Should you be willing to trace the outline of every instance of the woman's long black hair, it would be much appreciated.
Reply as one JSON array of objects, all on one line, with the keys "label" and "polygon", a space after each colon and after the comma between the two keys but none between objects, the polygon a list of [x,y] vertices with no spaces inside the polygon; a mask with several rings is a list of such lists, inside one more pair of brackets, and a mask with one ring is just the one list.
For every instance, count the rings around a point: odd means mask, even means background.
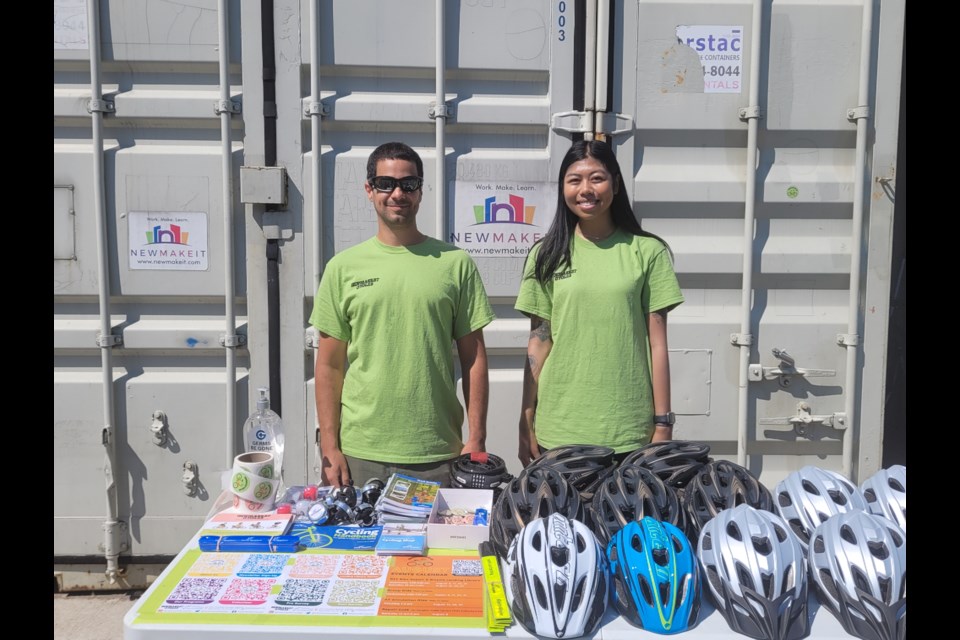
[{"label": "woman's long black hair", "polygon": [[576,141],[565,155],[559,170],[557,211],[550,227],[542,239],[538,241],[541,246],[537,256],[534,275],[539,282],[545,283],[559,270],[565,266],[572,266],[570,247],[578,219],[566,204],[563,187],[565,175],[571,165],[587,158],[593,158],[601,162],[616,181],[616,191],[610,208],[612,221],[616,228],[635,235],[652,237],[663,242],[661,238],[642,229],[633,212],[617,159],[610,145],[603,141]]}]

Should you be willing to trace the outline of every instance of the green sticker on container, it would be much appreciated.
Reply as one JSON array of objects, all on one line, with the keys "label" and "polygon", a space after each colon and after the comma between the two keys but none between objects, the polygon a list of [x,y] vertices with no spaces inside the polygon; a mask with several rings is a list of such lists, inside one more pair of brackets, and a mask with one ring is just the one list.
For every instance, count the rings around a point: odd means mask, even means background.
[{"label": "green sticker on container", "polygon": [[273,469],[272,465],[267,465],[259,470],[259,475],[264,478],[272,479],[273,475]]},{"label": "green sticker on container", "polygon": [[786,190],[786,194],[789,198],[794,199],[799,196],[799,189],[795,186],[791,186]]},{"label": "green sticker on container", "polygon": [[254,490],[254,496],[257,500],[262,501],[269,497],[272,490],[272,485],[266,482],[262,482],[257,484]]},{"label": "green sticker on container", "polygon": [[232,482],[232,486],[235,492],[242,492],[246,490],[249,485],[249,480],[245,474],[241,473],[236,473],[233,477]]}]

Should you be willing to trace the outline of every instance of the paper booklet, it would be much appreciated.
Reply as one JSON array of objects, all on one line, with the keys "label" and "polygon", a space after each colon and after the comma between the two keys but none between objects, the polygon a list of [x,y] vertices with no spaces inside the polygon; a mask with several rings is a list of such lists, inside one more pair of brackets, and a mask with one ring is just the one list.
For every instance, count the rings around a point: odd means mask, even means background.
[{"label": "paper booklet", "polygon": [[202,527],[202,532],[223,535],[239,534],[244,535],[258,534],[270,536],[285,535],[293,522],[293,514],[278,514],[274,512],[256,513],[239,513],[227,510],[213,515]]},{"label": "paper booklet", "polygon": [[441,484],[437,482],[424,480],[401,474],[393,474],[388,480],[378,504],[379,510],[385,513],[391,513],[410,516],[428,516],[432,508]]},{"label": "paper booklet", "polygon": [[426,523],[385,523],[375,548],[376,555],[423,555],[426,549],[427,527]]}]

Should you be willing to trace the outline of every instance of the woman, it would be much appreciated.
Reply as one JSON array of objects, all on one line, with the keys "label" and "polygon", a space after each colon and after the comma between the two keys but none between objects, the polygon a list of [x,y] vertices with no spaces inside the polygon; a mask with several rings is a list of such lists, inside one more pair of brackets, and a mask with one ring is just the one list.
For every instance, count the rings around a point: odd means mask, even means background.
[{"label": "woman", "polygon": [[524,466],[546,449],[568,444],[593,444],[613,447],[619,458],[649,442],[672,439],[673,415],[670,410],[670,389],[666,313],[683,301],[667,245],[656,236],[642,230],[634,216],[615,155],[607,142],[582,140],[571,147],[560,166],[557,214],[545,237],[530,249],[515,308],[529,316],[531,323],[519,432],[519,457]]}]

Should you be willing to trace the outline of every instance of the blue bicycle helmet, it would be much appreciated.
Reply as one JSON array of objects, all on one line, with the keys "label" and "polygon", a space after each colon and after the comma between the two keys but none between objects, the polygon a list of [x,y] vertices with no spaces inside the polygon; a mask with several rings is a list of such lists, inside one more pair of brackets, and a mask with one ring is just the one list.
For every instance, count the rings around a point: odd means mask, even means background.
[{"label": "blue bicycle helmet", "polygon": [[613,580],[614,602],[620,614],[635,626],[660,634],[674,634],[688,630],[696,624],[700,605],[700,581],[697,559],[685,534],[674,525],[647,516],[638,521],[631,521],[614,535],[607,548]]}]

